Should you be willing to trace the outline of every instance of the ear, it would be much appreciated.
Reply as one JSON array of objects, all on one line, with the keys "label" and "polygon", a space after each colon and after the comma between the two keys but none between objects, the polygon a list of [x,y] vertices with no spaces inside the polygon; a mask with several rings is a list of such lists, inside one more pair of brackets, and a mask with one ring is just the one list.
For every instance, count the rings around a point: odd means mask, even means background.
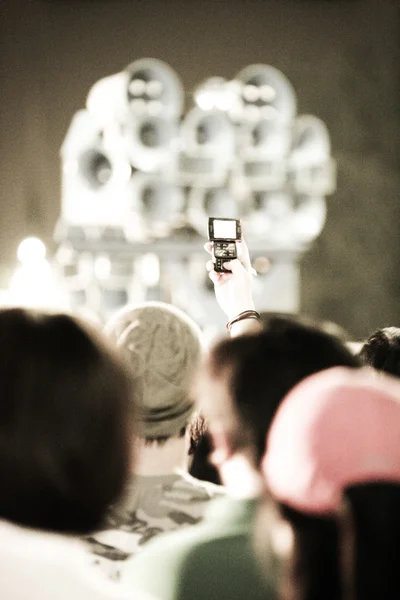
[{"label": "ear", "polygon": [[231,458],[234,453],[233,451],[227,435],[222,431],[216,433],[210,433],[212,444],[214,449],[210,455],[210,462],[217,468],[218,468]]}]

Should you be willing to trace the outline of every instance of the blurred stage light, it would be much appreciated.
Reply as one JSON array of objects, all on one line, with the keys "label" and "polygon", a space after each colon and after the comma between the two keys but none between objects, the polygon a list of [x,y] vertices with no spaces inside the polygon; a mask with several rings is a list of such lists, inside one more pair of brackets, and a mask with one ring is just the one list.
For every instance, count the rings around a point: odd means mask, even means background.
[{"label": "blurred stage light", "polygon": [[46,248],[43,242],[39,239],[35,237],[28,237],[19,244],[17,252],[17,256],[20,264],[16,269],[11,279],[9,287],[9,300],[11,304],[30,308],[51,309],[63,309],[67,307],[67,301],[56,281],[50,264],[46,257]]},{"label": "blurred stage light", "polygon": [[238,107],[240,107],[240,85],[234,81],[228,81],[221,77],[213,77],[206,80],[195,89],[194,96],[195,102],[200,109],[204,111],[219,110],[226,112],[233,110]]},{"label": "blurred stage light", "polygon": [[149,58],[144,58],[136,61],[127,66],[124,72],[128,78],[127,90],[128,104],[139,99],[144,101],[146,109],[156,99],[162,107],[162,114],[164,118],[177,118],[182,114],[184,99],[184,91],[180,79],[174,70],[167,64],[161,60]]},{"label": "blurred stage light", "polygon": [[258,118],[266,117],[266,113],[261,112],[266,109],[286,123],[290,123],[296,115],[296,96],[293,88],[290,82],[284,74],[276,68],[269,65],[255,64],[246,67],[238,73],[234,79],[242,84],[242,106],[243,112],[241,117],[245,120],[254,120],[257,113]]},{"label": "blurred stage light", "polygon": [[18,260],[23,264],[28,265],[32,263],[34,264],[45,260],[46,254],[46,248],[43,242],[39,238],[33,237],[28,237],[23,240],[18,247],[17,254]]}]

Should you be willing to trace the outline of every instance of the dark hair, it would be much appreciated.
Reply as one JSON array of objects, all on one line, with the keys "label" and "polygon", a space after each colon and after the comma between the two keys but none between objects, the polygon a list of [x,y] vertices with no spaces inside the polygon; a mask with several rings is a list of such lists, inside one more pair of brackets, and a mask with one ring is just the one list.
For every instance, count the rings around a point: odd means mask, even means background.
[{"label": "dark hair", "polygon": [[362,347],[359,356],[363,364],[371,366],[377,370],[386,372],[394,376],[400,377],[400,328],[392,327],[388,327],[374,331],[367,340]]},{"label": "dark hair", "polygon": [[280,600],[329,600],[341,600],[343,592],[339,554],[339,529],[335,518],[310,515],[299,512],[281,503],[279,506],[282,517],[290,523],[293,533],[293,547],[289,557],[281,562]]},{"label": "dark hair", "polygon": [[133,424],[131,409],[132,389],[128,372],[118,358],[102,341],[100,337],[67,315],[49,315],[18,309],[0,310],[0,346],[2,350],[0,365],[1,402],[0,409],[0,517],[16,523],[36,528],[71,533],[87,533],[99,526],[108,507],[122,492],[129,469],[131,428]]},{"label": "dark hair", "polygon": [[294,546],[292,552],[283,569],[281,585],[281,600],[338,600],[350,597],[356,600],[372,600],[378,598],[395,598],[399,596],[400,582],[400,574],[398,554],[398,541],[400,537],[400,485],[387,483],[365,483],[349,487],[344,493],[349,509],[349,515],[345,513],[337,517],[321,517],[298,512],[284,505],[280,506],[282,515],[291,525],[294,536]]},{"label": "dark hair", "polygon": [[207,422],[203,415],[197,413],[193,417],[189,427],[190,439],[190,445],[189,454],[192,458],[189,470],[190,475],[200,480],[209,482],[220,485],[221,481],[218,471],[210,461],[210,454],[212,451],[212,442],[208,430]]},{"label": "dark hair", "polygon": [[283,317],[271,320],[267,329],[256,335],[248,335],[222,341],[213,348],[210,357],[210,365],[212,376],[219,377],[224,369],[230,368],[229,379],[230,394],[242,425],[237,430],[236,439],[231,439],[232,446],[237,448],[251,443],[255,446],[258,463],[264,454],[266,435],[276,411],[288,391],[306,377],[317,372],[336,366],[360,367],[359,359],[354,357],[341,341],[317,328],[301,324]]}]

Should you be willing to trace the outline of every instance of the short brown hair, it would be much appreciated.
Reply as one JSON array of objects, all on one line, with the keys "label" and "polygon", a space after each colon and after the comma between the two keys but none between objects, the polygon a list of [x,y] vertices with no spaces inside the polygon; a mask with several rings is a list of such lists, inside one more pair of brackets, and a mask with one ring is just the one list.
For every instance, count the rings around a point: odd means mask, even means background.
[{"label": "short brown hair", "polygon": [[18,309],[0,310],[0,382],[2,393],[0,407],[0,517],[30,527],[74,533],[87,533],[99,526],[110,503],[117,499],[123,488],[129,470],[130,436],[133,421],[130,417],[132,389],[128,372],[115,354],[95,334],[68,315],[51,315]]}]

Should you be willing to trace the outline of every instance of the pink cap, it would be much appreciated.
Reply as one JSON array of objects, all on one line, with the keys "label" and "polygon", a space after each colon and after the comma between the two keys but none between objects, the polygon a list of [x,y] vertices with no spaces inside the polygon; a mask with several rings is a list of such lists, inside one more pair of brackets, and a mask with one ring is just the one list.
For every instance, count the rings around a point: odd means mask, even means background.
[{"label": "pink cap", "polygon": [[263,469],[268,487],[275,498],[302,512],[321,514],[334,513],[340,507],[343,490],[350,485],[374,481],[400,483],[400,383],[392,377],[378,377],[365,369],[355,370],[337,367],[309,377],[296,386],[286,397],[278,410],[267,439],[267,448],[263,463]]}]

